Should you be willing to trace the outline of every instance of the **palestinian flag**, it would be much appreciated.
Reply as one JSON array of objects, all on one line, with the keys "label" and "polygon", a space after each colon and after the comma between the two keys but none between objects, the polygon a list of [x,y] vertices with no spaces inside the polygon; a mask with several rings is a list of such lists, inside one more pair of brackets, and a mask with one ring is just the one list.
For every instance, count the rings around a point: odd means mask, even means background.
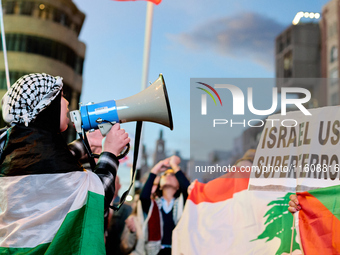
[{"label": "palestinian flag", "polygon": [[104,237],[104,193],[103,186],[99,178],[93,173],[86,170],[66,173],[50,174],[38,174],[14,176],[0,177],[0,254],[101,254],[105,254]]},{"label": "palestinian flag", "polygon": [[293,217],[288,211],[289,193],[285,192],[248,191],[249,175],[242,178],[235,178],[235,173],[231,173],[219,178],[215,179],[205,184],[197,182],[186,202],[183,213],[179,222],[173,231],[172,252],[176,254],[194,255],[199,254],[230,255],[264,255],[262,254],[281,255],[286,254],[301,255],[298,242],[294,239],[291,246],[292,236]]},{"label": "palestinian flag", "polygon": [[297,193],[299,202],[302,208],[297,214],[297,222],[301,241],[301,245],[305,255],[322,254],[340,254],[340,186],[332,186],[323,188]]}]

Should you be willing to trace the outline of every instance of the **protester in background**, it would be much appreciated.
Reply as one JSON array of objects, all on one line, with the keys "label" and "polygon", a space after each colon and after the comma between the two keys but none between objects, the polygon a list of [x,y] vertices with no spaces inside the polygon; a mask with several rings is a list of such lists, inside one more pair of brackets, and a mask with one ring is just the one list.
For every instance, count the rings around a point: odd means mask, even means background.
[{"label": "protester in background", "polygon": [[[126,219],[125,223],[125,227],[121,237],[121,251],[123,254],[136,255],[145,255],[145,247],[144,243],[145,241],[145,237],[143,229],[147,222],[143,220],[147,218],[147,214],[143,211],[139,197],[139,193],[134,196],[133,210],[132,214]],[[159,197],[160,192],[159,187],[160,176],[158,174],[154,180],[153,185],[151,191],[151,195],[150,197],[152,201]]]},{"label": "protester in background", "polygon": [[5,141],[0,160],[0,237],[0,253],[17,252],[35,254],[43,254],[47,249],[51,253],[59,254],[71,251],[80,255],[85,251],[94,254],[105,254],[103,221],[104,205],[107,209],[114,193],[114,182],[119,162],[116,157],[130,140],[127,133],[117,124],[112,127],[105,140],[102,152],[94,173],[85,170],[77,160],[83,158],[82,149],[76,144],[70,147],[75,150],[70,151],[61,134],[68,126],[68,101],[63,97],[62,90],[63,85],[61,77],[54,77],[50,75],[37,73],[23,76],[15,82],[2,99],[2,105],[3,119],[11,125],[6,132]]},{"label": "protester in background", "polygon": [[[182,213],[184,204],[188,195],[187,193],[187,189],[190,183],[181,170],[179,166],[180,162],[180,158],[177,156],[173,156],[159,162],[151,169],[150,174],[141,192],[140,197],[143,212],[147,214],[146,223],[148,232],[144,235],[146,239],[145,249],[147,255],[166,254],[171,254],[172,235],[172,231],[176,225]],[[156,176],[163,172],[165,173],[161,175],[159,186],[161,192],[159,196],[154,199],[150,199],[153,184]]]},{"label": "protester in background", "polygon": [[[106,254],[109,255],[113,254],[116,255],[120,255],[125,254],[120,251],[121,237],[125,226],[125,221],[132,212],[132,207],[129,205],[124,203],[118,211],[109,210],[108,223],[106,241]],[[120,200],[118,193],[121,187],[120,181],[117,175],[115,185],[116,188],[112,204],[118,204]]]},{"label": "protester in background", "polygon": [[145,240],[143,230],[144,217],[139,198],[139,194],[136,194],[134,198],[133,206],[133,211],[131,215],[127,218],[125,222],[125,227],[121,239],[121,250],[123,254],[128,255],[126,254],[133,255],[145,255],[145,248],[144,244]]}]

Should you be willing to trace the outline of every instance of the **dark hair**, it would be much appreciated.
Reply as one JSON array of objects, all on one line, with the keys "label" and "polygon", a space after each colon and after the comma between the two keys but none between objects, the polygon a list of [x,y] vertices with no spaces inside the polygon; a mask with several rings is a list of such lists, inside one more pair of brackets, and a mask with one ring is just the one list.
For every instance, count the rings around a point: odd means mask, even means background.
[{"label": "dark hair", "polygon": [[[162,195],[162,190],[160,188],[160,181],[157,186],[157,187],[156,191],[152,194],[153,199],[155,199],[156,197],[160,197],[158,198],[162,197],[163,193]],[[175,198],[178,198],[179,197],[181,193],[180,189],[178,189],[174,195]]]}]

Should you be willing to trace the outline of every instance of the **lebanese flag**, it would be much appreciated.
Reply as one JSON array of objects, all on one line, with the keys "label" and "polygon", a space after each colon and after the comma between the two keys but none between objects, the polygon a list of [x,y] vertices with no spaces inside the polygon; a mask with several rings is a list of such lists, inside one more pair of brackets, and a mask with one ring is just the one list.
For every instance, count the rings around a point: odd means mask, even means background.
[{"label": "lebanese flag", "polygon": [[309,192],[301,192],[297,193],[299,202],[302,208],[297,214],[296,218],[301,240],[301,244],[305,255],[322,254],[340,254],[340,186],[333,186],[324,188],[307,191]]},{"label": "lebanese flag", "polygon": [[[229,173],[221,177],[213,180],[205,184],[197,182],[196,183],[188,198],[181,218],[177,225],[173,231],[172,242],[172,253],[190,255],[203,254],[226,255],[241,255],[286,254],[301,255],[300,247],[296,240],[296,232],[292,240],[292,233],[293,217],[288,211],[288,205],[290,193],[279,191],[248,191],[249,174],[245,173],[241,175],[234,173]],[[293,245],[290,244],[293,239]]]},{"label": "lebanese flag", "polygon": [[[241,219],[243,213],[248,214],[243,211],[239,204],[234,202],[233,198],[243,198],[248,187],[249,178],[232,178],[236,175],[233,172],[225,175],[226,176],[230,175],[231,178],[225,178],[221,177],[213,180],[206,184],[196,182],[196,183],[187,200],[183,213],[179,222],[173,232],[172,253],[189,255],[200,254],[226,254],[226,248],[238,240],[232,238],[231,234],[235,229],[228,218],[233,211],[238,211]],[[246,222],[239,222],[240,226]]]},{"label": "lebanese flag", "polygon": [[78,171],[69,173],[47,174],[38,174],[0,177],[0,254],[105,254],[104,234],[104,188],[98,176],[88,171]]},{"label": "lebanese flag", "polygon": [[[157,5],[161,3],[161,0],[144,0],[147,1],[151,2]],[[117,1],[139,1],[137,0],[114,0]]]}]

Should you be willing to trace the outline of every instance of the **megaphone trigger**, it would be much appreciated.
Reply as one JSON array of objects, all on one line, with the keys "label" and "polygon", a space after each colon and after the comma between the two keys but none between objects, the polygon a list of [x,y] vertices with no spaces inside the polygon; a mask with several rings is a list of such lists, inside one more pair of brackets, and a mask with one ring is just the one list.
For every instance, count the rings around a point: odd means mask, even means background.
[{"label": "megaphone trigger", "polygon": [[108,132],[109,132],[113,125],[112,123],[108,122],[104,123],[102,123],[98,125],[98,127],[102,135],[102,136],[106,136]]}]

